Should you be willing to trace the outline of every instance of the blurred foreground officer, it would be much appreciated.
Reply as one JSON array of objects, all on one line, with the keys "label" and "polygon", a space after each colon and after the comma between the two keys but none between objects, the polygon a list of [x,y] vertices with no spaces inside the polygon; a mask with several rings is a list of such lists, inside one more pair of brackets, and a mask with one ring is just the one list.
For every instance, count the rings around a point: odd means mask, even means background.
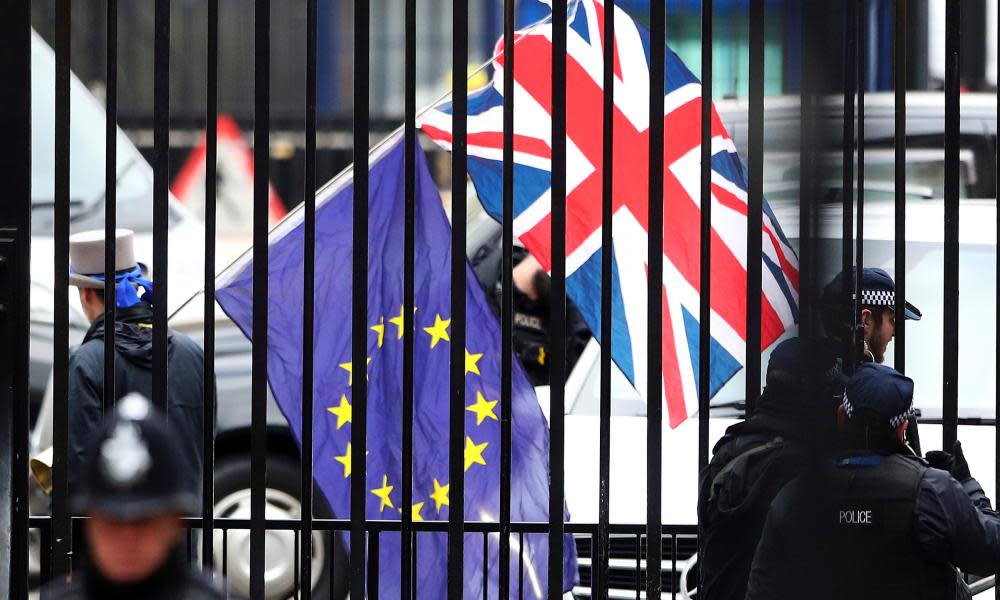
[{"label": "blurred foreground officer", "polygon": [[787,485],[773,502],[752,567],[747,599],[822,599],[946,599],[971,597],[956,570],[985,575],[995,572],[1000,562],[1000,521],[978,483],[970,474],[959,444],[953,454],[931,453],[933,460],[952,471],[939,470],[913,454],[901,439],[912,410],[913,382],[889,367],[866,363],[849,379],[841,412],[843,448],[835,460],[825,461],[824,468],[804,474]]},{"label": "blurred foreground officer", "polygon": [[177,431],[138,394],[132,394],[119,401],[115,416],[107,421],[89,451],[87,462],[72,500],[73,511],[88,517],[83,526],[87,548],[84,564],[75,566],[72,584],[52,585],[48,591],[53,598],[78,600],[123,598],[157,600],[163,599],[210,600],[223,597],[210,581],[185,561],[180,542],[184,533],[182,517],[194,514],[200,506],[196,488],[198,479],[177,456],[179,449]]},{"label": "blurred foreground officer", "polygon": [[836,411],[842,397],[843,385],[836,357],[821,342],[800,338],[791,338],[778,345],[772,353],[768,366],[765,388],[752,417],[728,428],[725,435],[715,446],[712,460],[700,478],[699,505],[702,546],[699,564],[703,578],[699,586],[699,597],[711,600],[744,599],[752,558],[771,502],[785,484],[796,476],[833,442]]},{"label": "blurred foreground officer", "polygon": [[[99,429],[103,416],[105,315],[104,280],[105,243],[103,230],[77,233],[70,237],[70,284],[78,287],[82,308],[91,325],[82,343],[71,356],[69,364],[69,481],[71,491],[75,488],[85,452]],[[133,249],[133,231],[120,229],[116,231],[115,286],[116,320],[115,325],[115,400],[136,391],[148,398],[152,397],[153,339],[153,286],[143,265],[136,262]],[[203,352],[197,344],[179,332],[168,331],[168,414],[179,435],[177,457],[188,462],[191,469],[199,473],[202,459],[203,382]]]}]

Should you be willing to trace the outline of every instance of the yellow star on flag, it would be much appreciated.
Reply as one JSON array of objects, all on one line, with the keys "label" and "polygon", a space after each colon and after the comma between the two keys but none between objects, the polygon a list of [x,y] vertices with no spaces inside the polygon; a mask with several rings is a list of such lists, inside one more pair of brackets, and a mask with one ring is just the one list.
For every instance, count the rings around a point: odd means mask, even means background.
[{"label": "yellow star on flag", "polygon": [[378,334],[377,341],[377,347],[382,348],[384,340],[385,327],[384,320],[384,315],[380,320],[379,324],[374,325],[369,328]]},{"label": "yellow star on flag", "polygon": [[435,314],[435,322],[433,326],[423,328],[425,332],[429,334],[432,338],[429,347],[434,348],[441,339],[450,342],[450,338],[447,329],[450,324],[450,319],[442,319],[440,314]]},{"label": "yellow star on flag", "polygon": [[467,406],[465,410],[475,413],[477,418],[477,426],[481,424],[487,418],[498,420],[493,408],[498,404],[497,400],[491,401],[487,401],[481,392],[477,391],[476,400],[475,404]]},{"label": "yellow star on flag", "polygon": [[383,475],[382,487],[372,489],[371,492],[381,500],[380,508],[380,512],[383,512],[387,505],[390,508],[395,508],[391,500],[390,493],[395,487],[387,484],[387,475]]},{"label": "yellow star on flag", "polygon": [[[419,502],[413,504],[411,508],[411,518],[412,522],[425,521],[420,513],[425,502]],[[402,514],[402,508],[398,511]]]},{"label": "yellow star on flag", "polygon": [[351,471],[352,449],[350,441],[348,443],[345,455],[335,457],[336,461],[341,463],[344,467],[344,478],[350,477]]},{"label": "yellow star on flag", "polygon": [[336,428],[339,430],[345,423],[350,423],[352,416],[352,408],[345,395],[341,396],[339,407],[330,406],[326,410],[337,417],[337,424]]},{"label": "yellow star on flag", "polygon": [[[353,384],[353,361],[349,361],[344,363],[340,363],[339,366],[342,369],[348,372],[349,376],[349,381],[348,386]],[[367,357],[366,365],[371,363],[372,359],[371,357]],[[367,380],[367,373],[366,378]]]},{"label": "yellow star on flag", "polygon": [[481,444],[475,444],[471,437],[467,436],[464,451],[464,470],[468,471],[470,467],[474,464],[486,465],[487,464],[482,455],[483,452],[489,444],[487,441]]},{"label": "yellow star on flag", "polygon": [[466,348],[465,353],[465,373],[467,374],[471,372],[477,375],[481,375],[478,366],[478,361],[483,357],[483,353],[472,354]]},{"label": "yellow star on flag", "polygon": [[[402,339],[404,335],[404,326],[405,328],[404,319],[403,313],[405,308],[401,305],[400,311],[398,316],[389,319],[389,322],[397,326],[397,339]],[[418,310],[414,307],[414,313]]]},{"label": "yellow star on flag", "polygon": [[433,479],[434,490],[432,494],[430,494],[430,498],[435,502],[436,509],[439,513],[442,506],[446,506],[449,505],[449,500],[448,496],[450,484],[441,485],[437,479]]}]

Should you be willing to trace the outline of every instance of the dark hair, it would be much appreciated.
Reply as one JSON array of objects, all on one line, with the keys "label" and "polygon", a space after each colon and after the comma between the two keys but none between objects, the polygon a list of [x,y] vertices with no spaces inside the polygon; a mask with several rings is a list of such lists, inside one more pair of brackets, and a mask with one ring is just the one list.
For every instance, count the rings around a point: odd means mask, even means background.
[{"label": "dark hair", "polygon": [[[821,314],[825,337],[841,340],[849,340],[852,336],[855,324],[855,317],[853,313],[853,306],[849,303],[839,303],[835,304],[827,304]],[[869,310],[876,324],[881,323],[884,314],[893,312],[893,308],[884,306],[864,306],[860,308]]]}]

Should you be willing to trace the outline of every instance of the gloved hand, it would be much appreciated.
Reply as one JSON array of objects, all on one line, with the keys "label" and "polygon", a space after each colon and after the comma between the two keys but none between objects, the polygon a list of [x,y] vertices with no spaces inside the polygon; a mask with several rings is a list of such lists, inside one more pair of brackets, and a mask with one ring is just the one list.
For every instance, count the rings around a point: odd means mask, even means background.
[{"label": "gloved hand", "polygon": [[961,442],[956,439],[951,452],[943,451],[931,451],[926,454],[925,458],[932,467],[947,471],[957,480],[962,483],[971,479],[971,473],[966,459],[962,450]]}]

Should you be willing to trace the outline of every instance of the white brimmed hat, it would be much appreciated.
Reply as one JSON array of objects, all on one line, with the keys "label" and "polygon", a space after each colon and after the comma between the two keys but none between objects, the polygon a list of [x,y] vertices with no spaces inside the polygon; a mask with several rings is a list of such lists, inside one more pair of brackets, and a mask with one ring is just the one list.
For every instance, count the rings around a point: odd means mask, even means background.
[{"label": "white brimmed hat", "polygon": [[[103,278],[105,271],[105,241],[104,230],[92,230],[74,234],[69,238],[70,266],[69,283],[75,287],[98,289],[106,287]],[[117,229],[115,245],[115,272],[130,271],[138,266],[146,277],[148,270],[145,265],[136,261],[134,251],[134,231],[127,229]]]}]

